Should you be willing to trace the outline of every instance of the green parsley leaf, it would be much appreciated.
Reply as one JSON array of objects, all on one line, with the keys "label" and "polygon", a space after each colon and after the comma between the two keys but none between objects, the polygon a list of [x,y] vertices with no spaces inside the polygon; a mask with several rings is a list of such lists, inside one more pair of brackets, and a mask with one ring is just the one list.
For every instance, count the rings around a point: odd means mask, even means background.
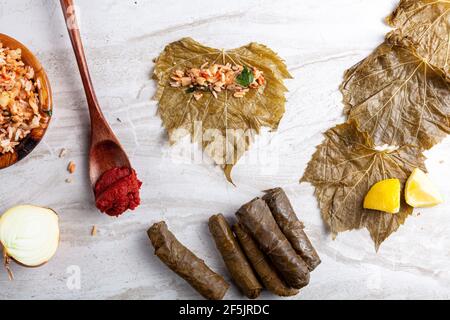
[{"label": "green parsley leaf", "polygon": [[236,78],[236,82],[243,87],[248,87],[254,80],[254,76],[252,71],[246,66],[245,65],[242,71]]}]

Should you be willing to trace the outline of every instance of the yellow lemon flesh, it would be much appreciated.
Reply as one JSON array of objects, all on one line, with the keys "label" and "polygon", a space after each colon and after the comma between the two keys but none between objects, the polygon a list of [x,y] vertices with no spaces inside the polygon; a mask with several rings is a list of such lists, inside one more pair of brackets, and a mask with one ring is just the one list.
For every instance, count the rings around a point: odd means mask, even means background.
[{"label": "yellow lemon flesh", "polygon": [[372,186],[365,197],[363,206],[367,209],[377,210],[394,214],[399,212],[400,208],[400,201],[401,187],[399,179],[387,179],[378,182]]},{"label": "yellow lemon flesh", "polygon": [[405,190],[405,199],[408,204],[413,207],[431,207],[444,202],[439,192],[426,174],[420,169],[416,168],[408,179],[406,183]]}]

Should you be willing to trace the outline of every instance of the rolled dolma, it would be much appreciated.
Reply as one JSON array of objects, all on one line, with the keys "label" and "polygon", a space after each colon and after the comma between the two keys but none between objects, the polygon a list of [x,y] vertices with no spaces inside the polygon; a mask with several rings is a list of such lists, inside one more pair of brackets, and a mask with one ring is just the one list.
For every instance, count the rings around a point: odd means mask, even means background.
[{"label": "rolled dolma", "polygon": [[199,293],[207,299],[214,300],[219,300],[223,298],[229,287],[229,285],[222,276],[213,271],[200,259],[188,249],[180,243],[172,233],[168,229],[166,223],[162,221],[153,225],[147,232],[152,244],[155,249],[155,253],[163,263],[185,280]]},{"label": "rolled dolma", "polygon": [[233,230],[243,250],[265,287],[273,293],[279,296],[292,296],[298,294],[299,289],[289,288],[279,276],[276,270],[270,261],[258,247],[255,241],[251,237],[239,224],[234,224]]},{"label": "rolled dolma", "polygon": [[260,294],[263,288],[256,276],[252,268],[235,237],[228,223],[222,214],[217,214],[209,218],[209,229],[215,241],[217,248],[221,254],[224,261],[231,276],[237,285],[246,296],[251,299],[257,298]]},{"label": "rolled dolma", "polygon": [[280,188],[274,188],[276,189],[267,190],[265,195],[263,197],[270,209],[278,225],[286,237],[290,242],[295,251],[300,255],[307,265],[310,271],[314,270],[321,262],[320,258],[303,229],[304,229],[304,225],[298,218],[284,190]]},{"label": "rolled dolma", "polygon": [[256,198],[240,208],[236,214],[241,224],[258,244],[262,251],[266,254],[285,281],[291,287],[299,289],[305,286],[309,283],[309,271],[307,265],[292,247],[290,243],[280,229],[275,221],[269,208],[263,199]]}]

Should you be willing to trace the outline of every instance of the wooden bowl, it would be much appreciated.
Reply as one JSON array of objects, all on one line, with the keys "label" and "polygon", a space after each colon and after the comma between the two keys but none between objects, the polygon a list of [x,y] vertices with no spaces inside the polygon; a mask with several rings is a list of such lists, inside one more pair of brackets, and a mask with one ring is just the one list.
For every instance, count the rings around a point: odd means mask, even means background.
[{"label": "wooden bowl", "polygon": [[0,33],[0,40],[4,47],[8,47],[11,49],[16,49],[20,48],[22,52],[22,60],[25,64],[34,68],[35,74],[35,80],[41,82],[41,89],[39,89],[39,105],[41,117],[40,126],[32,130],[31,133],[16,146],[13,153],[0,154],[0,169],[8,167],[14,164],[27,156],[37,145],[42,139],[48,127],[52,114],[53,106],[51,88],[48,78],[42,66],[38,60],[28,48],[18,41],[6,35]]}]

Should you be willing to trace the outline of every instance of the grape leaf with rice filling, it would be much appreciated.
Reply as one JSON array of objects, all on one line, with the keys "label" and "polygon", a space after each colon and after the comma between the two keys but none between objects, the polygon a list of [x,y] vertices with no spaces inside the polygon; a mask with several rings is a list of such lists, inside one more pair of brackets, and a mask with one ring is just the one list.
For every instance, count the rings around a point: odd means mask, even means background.
[{"label": "grape leaf with rice filling", "polygon": [[387,35],[388,38],[395,37],[410,43],[416,48],[418,54],[434,66],[443,69],[447,76],[450,77],[450,0],[401,0],[398,6],[392,14],[385,19],[390,26],[398,28]]},{"label": "grape leaf with rice filling", "polygon": [[433,67],[417,55],[413,48],[386,42],[377,47],[371,55],[345,72],[344,80],[340,87],[345,105],[345,113],[352,119],[356,120],[361,131],[368,132],[376,145],[386,144],[400,146],[407,144],[415,145],[428,150],[450,132],[450,83],[446,81],[444,73],[439,69]]},{"label": "grape leaf with rice filling", "polygon": [[319,203],[322,217],[334,236],[338,233],[355,229],[367,228],[369,232],[377,250],[382,242],[386,239],[402,225],[413,209],[402,200],[400,211],[396,214],[387,213],[363,208],[363,200],[370,187],[380,180],[391,178],[398,178],[403,186],[412,171],[416,167],[426,170],[424,164],[425,158],[419,148],[407,145],[394,149],[384,149],[376,148],[371,138],[365,133],[358,130],[355,121],[349,121],[328,130],[325,134],[325,140],[317,149],[308,165],[301,182],[310,182],[315,188],[315,195]]},{"label": "grape leaf with rice filling", "polygon": [[[201,44],[190,38],[184,38],[168,45],[157,59],[153,77],[158,83],[155,99],[159,101],[158,112],[169,135],[170,142],[175,143],[181,138],[179,129],[184,129],[191,137],[193,141],[198,139],[197,134],[202,133],[201,144],[206,153],[213,159],[215,163],[222,166],[228,181],[232,182],[231,177],[231,171],[233,167],[249,147],[254,139],[254,134],[258,134],[263,126],[276,130],[285,110],[285,94],[287,89],[282,81],[287,78],[291,78],[285,64],[275,52],[263,45],[254,42],[242,47],[226,51],[208,47]],[[171,74],[175,69],[198,68],[206,62],[226,64],[227,63],[255,67],[264,73],[266,84],[256,89],[250,89],[243,98],[234,98],[232,93],[225,91],[217,93],[217,100],[211,93],[207,92],[197,101],[192,94],[181,88],[171,87],[169,83]],[[196,132],[195,123],[201,120],[201,132]],[[230,130],[235,130],[236,135],[230,134]]]}]

